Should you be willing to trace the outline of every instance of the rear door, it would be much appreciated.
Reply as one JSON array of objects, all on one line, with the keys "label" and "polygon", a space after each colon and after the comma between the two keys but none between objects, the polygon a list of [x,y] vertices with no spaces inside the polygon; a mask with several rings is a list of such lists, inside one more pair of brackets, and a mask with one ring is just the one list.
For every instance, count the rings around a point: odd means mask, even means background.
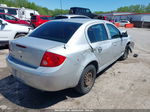
[{"label": "rear door", "polygon": [[123,50],[123,39],[122,39],[120,31],[113,25],[108,23],[106,24],[111,38],[112,44],[112,52],[113,50],[112,54],[114,58],[115,59],[119,57],[120,57],[121,54]]},{"label": "rear door", "polygon": [[107,67],[107,63],[108,64],[112,61],[113,57],[111,53],[112,49],[112,45],[111,47],[112,44],[110,39],[109,38],[104,24],[94,24],[96,25],[92,25],[88,28],[87,33],[90,43],[90,45],[93,49],[93,52],[99,61],[99,66],[101,67],[106,65]]}]

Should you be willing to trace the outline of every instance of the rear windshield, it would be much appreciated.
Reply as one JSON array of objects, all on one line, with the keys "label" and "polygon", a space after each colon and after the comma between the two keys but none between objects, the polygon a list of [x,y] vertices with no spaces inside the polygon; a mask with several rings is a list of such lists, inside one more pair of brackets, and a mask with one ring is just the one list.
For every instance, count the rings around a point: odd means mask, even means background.
[{"label": "rear windshield", "polygon": [[36,20],[36,16],[31,16],[31,20]]},{"label": "rear windshield", "polygon": [[56,16],[55,19],[67,19],[69,17],[63,16]]},{"label": "rear windshield", "polygon": [[51,17],[40,17],[41,19],[46,20],[53,20],[55,18]]},{"label": "rear windshield", "polygon": [[90,19],[87,17],[80,16],[77,16],[73,17],[70,18],[77,18],[86,19]]},{"label": "rear windshield", "polygon": [[38,28],[29,35],[30,36],[32,37],[44,39],[56,41],[60,42],[67,43],[72,36],[76,31],[82,24],[78,23],[66,22],[49,22],[45,24]]}]

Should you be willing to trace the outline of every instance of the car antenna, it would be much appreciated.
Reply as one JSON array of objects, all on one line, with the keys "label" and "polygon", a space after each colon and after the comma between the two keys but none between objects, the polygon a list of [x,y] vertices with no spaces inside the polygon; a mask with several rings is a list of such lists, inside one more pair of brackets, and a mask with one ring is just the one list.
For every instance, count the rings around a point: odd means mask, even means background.
[{"label": "car antenna", "polygon": [[64,43],[64,49],[66,49],[66,45]]}]

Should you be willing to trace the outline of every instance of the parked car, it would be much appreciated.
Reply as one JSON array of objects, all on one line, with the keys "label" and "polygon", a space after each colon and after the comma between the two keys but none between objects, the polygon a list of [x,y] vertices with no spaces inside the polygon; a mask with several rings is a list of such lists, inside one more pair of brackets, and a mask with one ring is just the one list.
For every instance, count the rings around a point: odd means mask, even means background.
[{"label": "parked car", "polygon": [[129,24],[131,23],[127,20],[121,20],[118,22],[122,28],[123,27],[127,24]]},{"label": "parked car", "polygon": [[132,42],[130,36],[128,36],[126,32],[122,32],[118,29],[111,23],[106,21],[101,20],[87,19],[64,19],[62,20],[56,20],[48,22],[42,25],[36,29],[26,38],[21,38],[11,41],[9,46],[10,50],[9,56],[6,59],[10,70],[13,76],[17,78],[26,84],[38,89],[46,91],[56,91],[68,88],[75,88],[76,91],[82,94],[86,94],[90,91],[94,84],[96,76],[99,72],[103,70],[115,61],[120,58],[125,60],[128,56],[130,45]]},{"label": "parked car", "polygon": [[95,14],[90,11],[91,10],[87,8],[77,7],[71,7],[69,11],[69,14],[74,14],[83,15],[87,16],[91,18],[96,18],[98,15]]},{"label": "parked car", "polygon": [[52,16],[42,15],[32,15],[31,18],[31,23],[34,28],[37,27],[42,24],[46,22],[50,21],[54,19]]},{"label": "parked car", "polygon": [[39,15],[38,11],[31,9],[23,8],[25,7],[20,8],[14,7],[10,7],[5,4],[0,4],[0,13],[7,13],[12,15],[16,17],[17,18],[21,19],[22,20],[30,21],[31,17],[31,15]]},{"label": "parked car", "polygon": [[78,18],[79,20],[79,18],[86,19],[91,19],[89,17],[82,15],[77,15],[71,14],[68,14],[64,15],[59,15],[54,18],[57,19],[74,19]]},{"label": "parked car", "polygon": [[5,20],[10,23],[17,24],[22,24],[30,26],[30,23],[24,20],[21,20],[9,14],[4,13],[0,13],[0,18],[1,18]]},{"label": "parked car", "polygon": [[8,43],[9,41],[14,39],[17,38],[24,36],[29,33],[32,29],[31,27],[18,24],[13,24],[6,21],[0,18],[0,46],[8,45]]}]

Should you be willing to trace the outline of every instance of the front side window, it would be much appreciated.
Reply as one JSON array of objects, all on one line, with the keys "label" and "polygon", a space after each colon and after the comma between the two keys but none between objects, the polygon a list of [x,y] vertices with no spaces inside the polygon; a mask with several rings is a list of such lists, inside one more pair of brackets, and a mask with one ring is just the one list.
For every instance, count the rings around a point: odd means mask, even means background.
[{"label": "front side window", "polygon": [[86,9],[86,13],[91,13],[89,9]]},{"label": "front side window", "polygon": [[16,20],[16,18],[12,16],[8,15],[5,15],[5,19],[8,20]]},{"label": "front side window", "polygon": [[82,24],[78,23],[66,22],[49,22],[45,24],[38,28],[29,35],[29,36],[42,39],[51,40],[60,42],[64,43],[67,43],[72,36],[76,31]]},{"label": "front side window", "polygon": [[100,41],[108,40],[108,37],[107,32],[105,28],[104,24],[97,24],[99,25],[94,25],[89,28],[88,31],[88,36],[91,42],[92,43]]},{"label": "front side window", "polygon": [[114,26],[110,24],[107,24],[107,26],[108,28],[112,39],[121,38],[121,35],[119,30]]}]

